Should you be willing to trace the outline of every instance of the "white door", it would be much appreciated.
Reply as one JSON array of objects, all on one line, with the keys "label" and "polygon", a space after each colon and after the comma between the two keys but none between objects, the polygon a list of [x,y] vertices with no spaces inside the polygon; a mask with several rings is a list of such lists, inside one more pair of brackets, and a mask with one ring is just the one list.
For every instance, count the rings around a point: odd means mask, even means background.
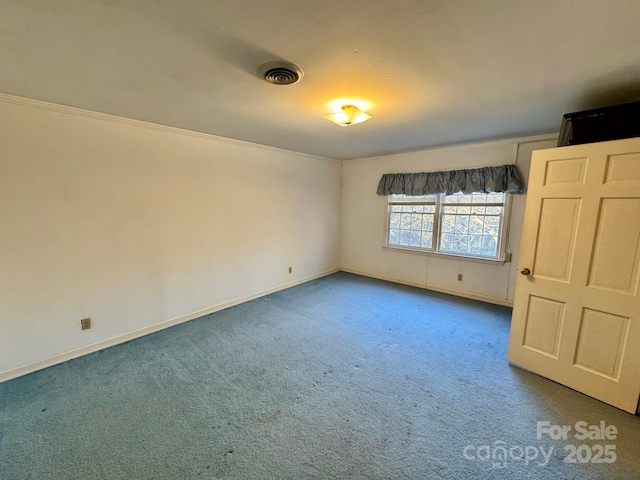
[{"label": "white door", "polygon": [[532,156],[508,357],[510,362],[629,412],[635,414],[640,395],[640,296],[639,292],[640,236],[640,138],[535,151]]}]

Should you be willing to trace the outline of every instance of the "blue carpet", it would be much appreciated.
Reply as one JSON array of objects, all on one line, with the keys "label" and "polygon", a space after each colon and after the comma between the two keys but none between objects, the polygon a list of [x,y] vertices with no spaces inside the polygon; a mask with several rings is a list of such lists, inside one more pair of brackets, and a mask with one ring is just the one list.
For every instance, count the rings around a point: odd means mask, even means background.
[{"label": "blue carpet", "polygon": [[[555,383],[509,365],[506,360],[511,310],[505,308],[343,273],[339,273],[274,294],[121,345],[0,384],[0,479],[37,479],[458,479],[471,478],[640,479],[640,419]],[[572,432],[567,440],[536,437],[536,421],[547,421],[552,425],[598,424],[602,420],[618,429],[616,440],[576,440]],[[616,458],[614,463],[591,463],[599,445],[613,444]],[[581,446],[579,462],[565,463],[571,446]],[[507,459],[501,459],[499,446],[507,447]],[[552,453],[546,462],[539,450]]]}]

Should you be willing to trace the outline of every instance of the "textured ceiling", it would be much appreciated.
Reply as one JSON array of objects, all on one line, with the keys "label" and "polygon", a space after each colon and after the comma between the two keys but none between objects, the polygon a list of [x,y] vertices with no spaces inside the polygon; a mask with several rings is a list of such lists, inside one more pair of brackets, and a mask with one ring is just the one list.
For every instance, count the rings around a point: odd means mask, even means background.
[{"label": "textured ceiling", "polygon": [[[398,0],[394,1],[296,0],[18,0],[0,2],[0,92],[340,159],[377,155],[461,142],[558,131],[563,113],[640,99],[640,2],[636,0]],[[330,102],[340,98],[358,99],[368,103],[372,121],[347,128],[339,127],[321,117],[330,111]],[[262,63],[280,58],[298,64],[306,74],[300,83],[288,86],[274,86],[259,79],[255,72]]]}]

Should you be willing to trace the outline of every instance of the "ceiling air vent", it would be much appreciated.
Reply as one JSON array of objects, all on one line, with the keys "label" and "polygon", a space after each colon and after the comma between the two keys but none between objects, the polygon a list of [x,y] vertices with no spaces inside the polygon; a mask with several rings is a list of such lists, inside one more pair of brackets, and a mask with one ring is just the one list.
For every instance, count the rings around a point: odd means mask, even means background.
[{"label": "ceiling air vent", "polygon": [[279,61],[267,62],[258,68],[258,75],[266,81],[276,85],[288,85],[296,83],[303,78],[303,71],[297,66],[287,62]]}]

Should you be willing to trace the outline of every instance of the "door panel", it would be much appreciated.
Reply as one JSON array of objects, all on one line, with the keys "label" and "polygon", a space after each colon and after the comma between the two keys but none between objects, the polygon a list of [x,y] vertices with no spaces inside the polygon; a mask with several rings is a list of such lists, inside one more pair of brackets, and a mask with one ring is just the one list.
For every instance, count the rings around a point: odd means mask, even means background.
[{"label": "door panel", "polygon": [[527,315],[525,333],[523,345],[528,348],[532,349],[557,359],[560,334],[564,317],[565,307],[564,303],[530,295]]},{"label": "door panel", "polygon": [[638,266],[640,258],[640,215],[640,198],[605,198],[601,201],[592,270],[588,286],[617,290],[623,293],[634,295],[637,293],[638,275]]},{"label": "door panel", "polygon": [[544,184],[548,185],[556,183],[583,183],[586,169],[587,158],[578,158],[574,159],[568,159],[549,161],[547,164]]},{"label": "door panel", "polygon": [[620,367],[624,350],[624,346],[628,332],[628,318],[618,316],[584,308],[581,320],[576,357],[574,364],[587,370],[607,376],[614,380],[618,380]]},{"label": "door panel", "polygon": [[509,360],[515,364],[635,414],[640,395],[640,298],[638,291],[640,268],[640,138],[535,151],[532,159],[520,256],[520,268],[530,268],[530,275],[517,275],[509,354]]},{"label": "door panel", "polygon": [[630,153],[632,154],[612,155],[608,157],[605,183],[640,183],[640,153]]},{"label": "door panel", "polygon": [[568,282],[572,263],[576,230],[580,208],[580,199],[570,198],[550,198],[542,200],[541,212],[539,221],[538,240],[533,266],[534,275],[548,277],[557,280]]}]

